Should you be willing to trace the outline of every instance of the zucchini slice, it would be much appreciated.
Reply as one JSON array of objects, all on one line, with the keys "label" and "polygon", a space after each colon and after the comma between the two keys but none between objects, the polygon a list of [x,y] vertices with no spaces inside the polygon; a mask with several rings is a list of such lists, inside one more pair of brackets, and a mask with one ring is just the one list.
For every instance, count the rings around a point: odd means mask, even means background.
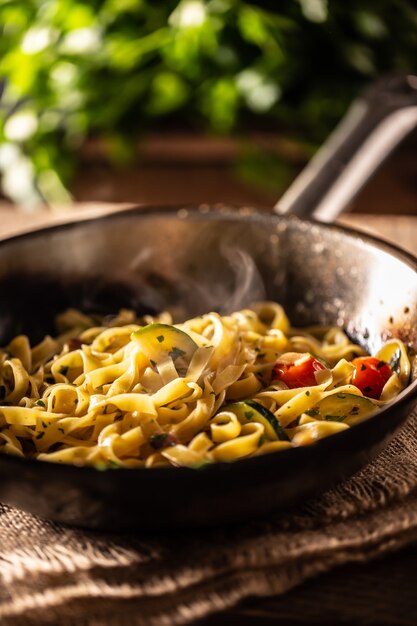
[{"label": "zucchini slice", "polygon": [[366,417],[377,410],[377,406],[368,398],[358,395],[340,392],[331,394],[322,400],[314,407],[305,413],[310,416],[318,420],[344,422],[351,425],[361,421]]},{"label": "zucchini slice", "polygon": [[139,344],[143,353],[153,366],[160,364],[170,356],[179,374],[184,375],[187,370],[193,355],[198,346],[188,334],[181,330],[173,326],[158,323],[154,323],[143,327],[132,333],[131,338]]},{"label": "zucchini slice", "polygon": [[247,400],[230,404],[222,408],[222,410],[233,412],[237,417],[241,423],[247,423],[253,421],[261,423],[264,427],[266,436],[271,440],[289,441],[289,438],[286,432],[272,412],[257,402],[252,400]]}]

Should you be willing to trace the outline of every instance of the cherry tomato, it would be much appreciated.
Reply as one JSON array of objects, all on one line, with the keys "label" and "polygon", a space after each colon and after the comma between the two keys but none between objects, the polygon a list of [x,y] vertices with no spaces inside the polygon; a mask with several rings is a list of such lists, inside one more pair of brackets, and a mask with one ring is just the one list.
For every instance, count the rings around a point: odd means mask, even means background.
[{"label": "cherry tomato", "polygon": [[392,374],[392,369],[388,364],[381,360],[374,357],[359,357],[352,360],[352,364],[356,367],[352,379],[352,384],[359,388],[365,396],[375,399],[379,399],[384,386]]},{"label": "cherry tomato", "polygon": [[315,376],[315,372],[325,369],[324,365],[314,357],[310,356],[310,357],[299,362],[291,363],[277,362],[273,369],[272,380],[279,380],[283,382],[291,389],[301,387],[313,386],[318,384]]}]

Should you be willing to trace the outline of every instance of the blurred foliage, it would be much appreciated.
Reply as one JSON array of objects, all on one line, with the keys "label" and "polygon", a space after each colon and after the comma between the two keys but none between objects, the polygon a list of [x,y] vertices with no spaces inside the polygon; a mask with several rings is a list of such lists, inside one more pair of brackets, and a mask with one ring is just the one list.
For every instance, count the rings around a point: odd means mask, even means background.
[{"label": "blurred foliage", "polygon": [[66,201],[78,151],[88,136],[100,137],[113,162],[128,162],[136,137],[152,128],[177,127],[217,133],[240,133],[249,128],[279,129],[313,144],[322,140],[346,109],[348,103],[366,83],[383,72],[417,68],[417,10],[412,0],[287,0],[254,3],[241,0],[29,0],[0,0],[0,165],[3,193],[29,207],[43,198],[52,203]]}]

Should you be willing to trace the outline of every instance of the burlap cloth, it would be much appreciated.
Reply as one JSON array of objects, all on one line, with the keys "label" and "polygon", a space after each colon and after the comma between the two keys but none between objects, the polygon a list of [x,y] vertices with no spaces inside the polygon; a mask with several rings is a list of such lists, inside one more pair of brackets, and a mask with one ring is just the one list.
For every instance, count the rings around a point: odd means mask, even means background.
[{"label": "burlap cloth", "polygon": [[0,510],[0,570],[1,574],[0,623],[5,626],[56,624],[63,626],[141,626],[168,626],[184,624],[234,605],[243,598],[286,593],[303,581],[342,563],[365,561],[383,553],[395,550],[417,539],[417,410],[386,450],[370,465],[343,484],[295,510],[222,530],[178,533],[165,536],[100,534],[61,526],[4,506]]}]

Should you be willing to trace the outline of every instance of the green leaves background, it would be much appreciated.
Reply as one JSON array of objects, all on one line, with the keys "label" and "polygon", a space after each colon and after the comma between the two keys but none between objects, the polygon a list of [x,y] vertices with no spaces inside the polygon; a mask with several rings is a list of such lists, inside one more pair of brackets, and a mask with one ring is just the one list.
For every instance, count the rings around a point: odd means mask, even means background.
[{"label": "green leaves background", "polygon": [[87,2],[72,0],[0,0],[0,165],[3,193],[30,208],[43,199],[52,203],[66,201],[78,151],[89,136],[100,137],[110,160],[123,164],[132,157],[135,140],[150,129],[178,128],[208,133],[239,134],[251,129],[276,130],[311,146],[318,145],[342,115],[351,99],[372,79],[384,72],[417,69],[417,10],[410,0],[289,0],[253,2],[238,0],[98,0]]}]

